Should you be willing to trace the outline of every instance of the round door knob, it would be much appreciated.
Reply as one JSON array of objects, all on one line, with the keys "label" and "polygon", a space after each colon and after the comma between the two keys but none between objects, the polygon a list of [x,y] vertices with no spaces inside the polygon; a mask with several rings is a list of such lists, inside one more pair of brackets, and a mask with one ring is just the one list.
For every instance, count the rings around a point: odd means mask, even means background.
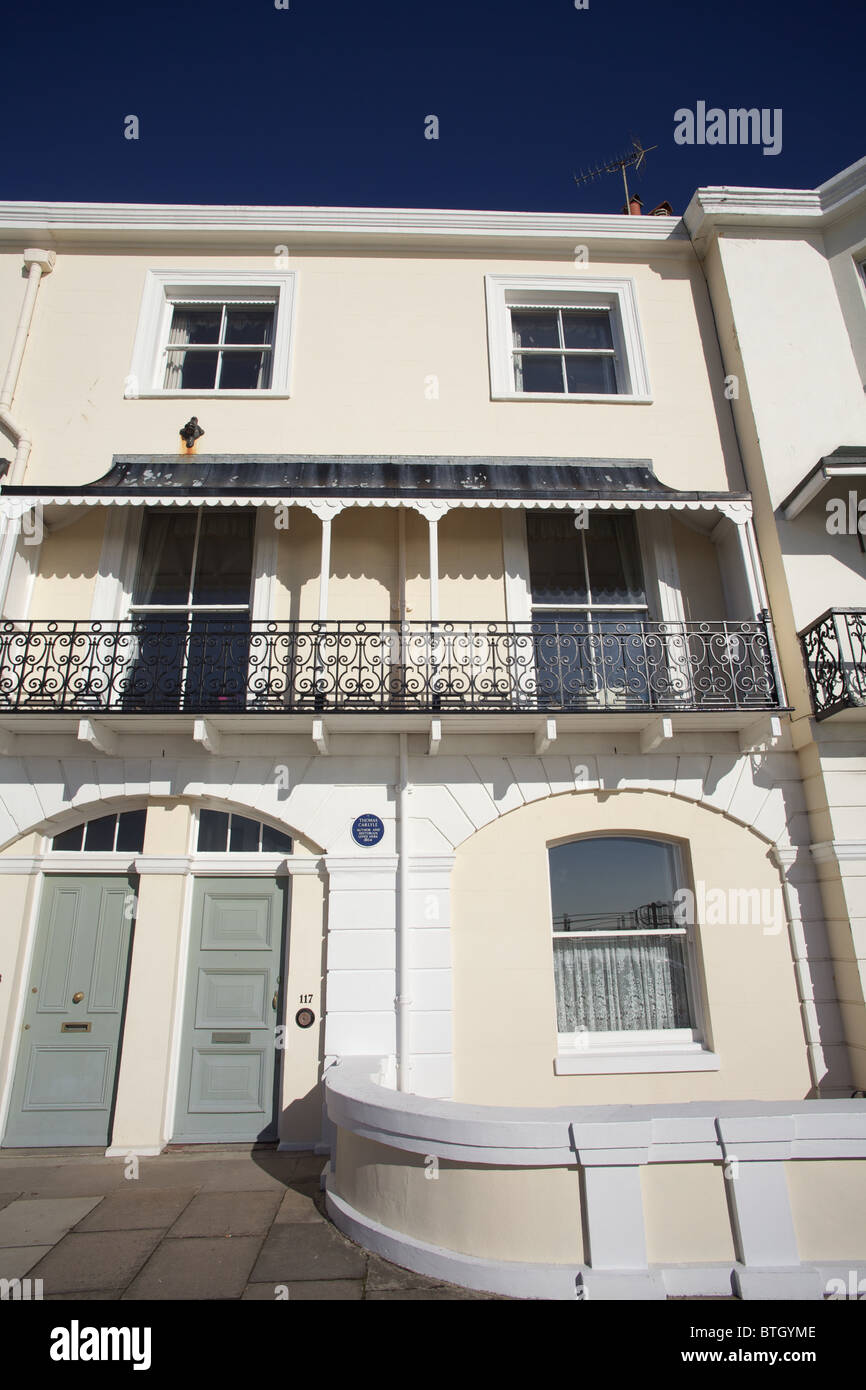
[{"label": "round door knob", "polygon": [[76,1004],[80,1003],[84,997],[84,992],[79,991],[72,995],[72,1002]]}]

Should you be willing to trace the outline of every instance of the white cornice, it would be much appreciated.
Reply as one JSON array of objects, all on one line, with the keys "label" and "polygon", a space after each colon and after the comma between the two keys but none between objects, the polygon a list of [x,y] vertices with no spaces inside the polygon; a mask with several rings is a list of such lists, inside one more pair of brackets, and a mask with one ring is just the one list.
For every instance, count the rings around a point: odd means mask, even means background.
[{"label": "white cornice", "polygon": [[807,230],[822,229],[855,209],[858,204],[866,204],[866,157],[813,190],[719,186],[702,187],[695,192],[684,214],[684,222],[692,237],[699,241],[726,227],[752,226],[760,228],[802,227]]},{"label": "white cornice", "polygon": [[814,842],[810,847],[811,852],[817,862],[861,861],[866,859],[866,841],[862,840],[837,841]]},{"label": "white cornice", "polygon": [[37,232],[44,239],[74,240],[155,241],[183,240],[208,234],[212,238],[249,244],[250,237],[290,246],[305,242],[392,241],[433,239],[514,242],[558,242],[568,247],[587,241],[623,242],[627,247],[642,243],[689,243],[679,217],[462,210],[329,207],[276,207],[200,205],[0,202],[0,238],[24,240]]},{"label": "white cornice", "polygon": [[321,859],[297,859],[278,854],[199,854],[155,856],[138,854],[51,852],[30,856],[0,856],[0,874],[27,875],[40,872],[61,873],[186,875],[245,877],[271,877],[277,875],[318,875],[321,871]]}]

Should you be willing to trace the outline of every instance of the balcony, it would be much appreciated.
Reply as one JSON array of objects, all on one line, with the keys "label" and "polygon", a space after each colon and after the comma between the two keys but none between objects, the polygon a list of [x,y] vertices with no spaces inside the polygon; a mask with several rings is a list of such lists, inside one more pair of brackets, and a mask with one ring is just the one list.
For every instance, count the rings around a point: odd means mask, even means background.
[{"label": "balcony", "polygon": [[715,727],[742,728],[750,716],[781,709],[769,620],[666,623],[626,617],[621,620],[549,617],[530,622],[251,621],[232,617],[148,617],[121,621],[6,621],[0,625],[0,715],[148,716],[385,715],[604,715],[711,714],[736,717]]},{"label": "balcony", "polygon": [[866,710],[866,608],[834,608],[827,611],[800,634],[816,717],[819,721],[841,713],[848,718],[862,716]]}]

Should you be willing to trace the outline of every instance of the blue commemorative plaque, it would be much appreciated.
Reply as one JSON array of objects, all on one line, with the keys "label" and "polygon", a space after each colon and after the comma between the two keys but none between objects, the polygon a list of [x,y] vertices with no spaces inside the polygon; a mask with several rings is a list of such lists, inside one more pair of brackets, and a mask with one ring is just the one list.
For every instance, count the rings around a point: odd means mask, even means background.
[{"label": "blue commemorative plaque", "polygon": [[354,840],[357,844],[366,847],[377,845],[384,837],[384,824],[381,818],[374,814],[368,813],[356,818],[352,824],[351,833]]}]

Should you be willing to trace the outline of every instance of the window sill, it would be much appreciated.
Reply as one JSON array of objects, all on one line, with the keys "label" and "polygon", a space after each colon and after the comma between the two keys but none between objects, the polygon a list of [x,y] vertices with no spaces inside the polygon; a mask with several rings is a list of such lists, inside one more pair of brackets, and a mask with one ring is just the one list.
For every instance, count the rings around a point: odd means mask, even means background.
[{"label": "window sill", "polygon": [[492,393],[491,400],[499,402],[510,401],[526,402],[531,401],[577,403],[653,404],[652,396],[616,393],[586,394],[564,393],[539,393],[531,392],[521,393],[511,392],[509,393]]},{"label": "window sill", "polygon": [[555,1075],[598,1074],[626,1074],[714,1071],[720,1070],[720,1060],[717,1054],[703,1049],[659,1049],[628,1052],[596,1049],[578,1053],[559,1053],[554,1060]]},{"label": "window sill", "polygon": [[224,399],[274,399],[283,400],[290,399],[288,391],[282,390],[204,390],[171,390],[154,389],[146,391],[140,391],[132,395],[125,395],[124,400],[153,399],[197,399],[201,398]]}]

